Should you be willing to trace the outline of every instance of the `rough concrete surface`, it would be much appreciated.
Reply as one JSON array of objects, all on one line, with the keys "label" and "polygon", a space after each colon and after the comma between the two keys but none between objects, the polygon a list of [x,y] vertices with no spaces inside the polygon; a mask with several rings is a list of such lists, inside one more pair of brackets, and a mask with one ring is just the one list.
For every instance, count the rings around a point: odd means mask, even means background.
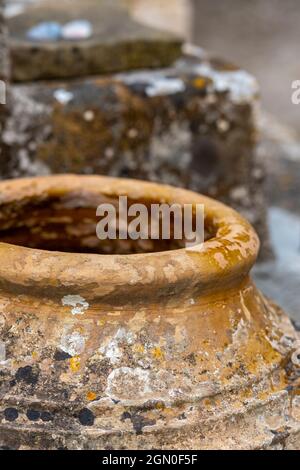
[{"label": "rough concrete surface", "polygon": [[[170,65],[180,54],[182,41],[178,36],[143,25],[133,20],[119,1],[112,2],[107,0],[63,0],[56,2],[45,0],[27,8],[22,14],[13,17],[8,21],[10,32],[10,44],[12,59],[12,79],[18,81],[34,80],[38,79],[67,78],[109,73],[147,67],[162,67]],[[78,41],[61,40],[57,41],[39,42],[27,39],[26,34],[29,29],[42,21],[56,21],[62,24],[80,18],[87,20],[93,25],[93,33],[90,39]]]},{"label": "rough concrete surface", "polygon": [[0,80],[2,83],[0,84],[1,88],[0,93],[1,93],[0,108],[0,164],[2,176],[3,175],[7,174],[8,168],[8,161],[9,157],[8,152],[8,147],[4,141],[3,137],[5,129],[6,121],[8,117],[8,109],[5,103],[8,95],[9,64],[9,58],[7,46],[8,40],[8,33],[5,21],[4,20],[4,1],[0,0]]}]

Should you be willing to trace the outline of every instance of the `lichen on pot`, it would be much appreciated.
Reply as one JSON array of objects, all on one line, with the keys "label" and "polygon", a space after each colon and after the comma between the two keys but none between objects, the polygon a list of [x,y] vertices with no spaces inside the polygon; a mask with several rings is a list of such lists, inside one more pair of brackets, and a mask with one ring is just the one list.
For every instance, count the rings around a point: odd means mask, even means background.
[{"label": "lichen on pot", "polygon": [[[258,238],[248,222],[231,209],[206,197],[184,190],[152,183],[102,177],[65,175],[5,182],[0,183],[0,360],[1,374],[0,445],[12,448],[72,449],[135,448],[146,449],[299,448],[299,361],[299,340],[287,317],[258,291],[248,275],[256,259],[259,246]],[[180,247],[175,240],[158,240],[151,245],[116,240],[103,243],[95,238],[96,208],[103,200],[114,203],[120,195],[127,195],[130,202],[152,202],[204,204],[207,238],[201,251]]]}]

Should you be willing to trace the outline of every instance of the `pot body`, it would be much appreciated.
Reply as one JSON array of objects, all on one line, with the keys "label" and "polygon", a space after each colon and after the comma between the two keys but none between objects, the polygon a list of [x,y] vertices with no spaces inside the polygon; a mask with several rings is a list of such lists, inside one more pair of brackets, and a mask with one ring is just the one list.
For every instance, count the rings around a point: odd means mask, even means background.
[{"label": "pot body", "polygon": [[[287,317],[258,291],[248,275],[259,249],[256,235],[243,219],[225,206],[190,192],[152,184],[97,177],[64,176],[1,183],[1,207],[0,250],[3,263],[0,269],[1,385],[1,408],[0,441],[2,447],[26,449],[216,449],[299,448],[300,416],[297,382],[299,359],[299,340]],[[79,208],[95,205],[94,194],[107,197],[127,193],[132,200],[145,199],[156,193],[161,201],[202,201],[206,208],[206,222],[215,224],[215,234],[205,242],[203,251],[181,249],[152,253],[103,255],[99,254],[72,254],[7,244],[8,233],[16,241],[11,221],[25,228],[19,208],[30,202],[33,206],[26,229],[34,227],[33,220],[55,195],[55,207]],[[69,220],[63,210],[54,217]]]}]

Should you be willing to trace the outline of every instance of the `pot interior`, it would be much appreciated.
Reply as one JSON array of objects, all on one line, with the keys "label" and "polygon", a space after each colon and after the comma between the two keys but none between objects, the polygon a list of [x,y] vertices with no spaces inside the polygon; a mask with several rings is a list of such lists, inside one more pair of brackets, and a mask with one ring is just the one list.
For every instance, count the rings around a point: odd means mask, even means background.
[{"label": "pot interior", "polygon": [[[25,198],[0,205],[0,242],[31,248],[52,251],[75,253],[115,254],[131,254],[168,251],[183,248],[186,243],[184,236],[180,239],[175,239],[174,234],[174,214],[171,213],[170,222],[170,239],[163,239],[161,223],[159,226],[157,239],[141,239],[134,240],[129,236],[125,239],[121,239],[120,235],[119,214],[119,197],[105,197],[107,196],[82,191],[59,195],[49,195],[32,198]],[[99,240],[96,229],[102,217],[96,215],[97,207],[101,204],[110,204],[114,206],[117,214],[116,239]],[[151,221],[151,205],[162,203],[154,199],[150,200],[127,200],[128,209],[134,204],[142,204],[147,207],[149,216],[143,230],[150,233]],[[212,238],[215,234],[216,230],[205,221],[205,240]],[[127,217],[126,211],[126,219],[130,229],[130,223],[136,217]]]}]

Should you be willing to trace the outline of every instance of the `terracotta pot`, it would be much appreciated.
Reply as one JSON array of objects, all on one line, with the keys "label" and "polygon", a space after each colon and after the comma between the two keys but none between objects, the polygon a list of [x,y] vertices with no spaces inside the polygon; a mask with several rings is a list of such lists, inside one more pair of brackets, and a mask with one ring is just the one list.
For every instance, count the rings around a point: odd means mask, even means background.
[{"label": "terracotta pot", "polygon": [[[248,274],[257,257],[259,242],[251,226],[235,212],[220,203],[188,191],[144,182],[88,176],[55,176],[0,183],[0,243],[1,409],[0,442],[4,447],[46,449],[50,448],[89,449],[117,448],[168,449],[299,447],[299,399],[295,390],[296,369],[299,364],[297,336],[286,316],[256,289]],[[113,242],[102,246],[95,236],[96,208],[101,201],[116,201],[118,195],[127,195],[130,201],[205,204],[207,238],[202,252],[177,248],[175,243],[150,245]]]}]

